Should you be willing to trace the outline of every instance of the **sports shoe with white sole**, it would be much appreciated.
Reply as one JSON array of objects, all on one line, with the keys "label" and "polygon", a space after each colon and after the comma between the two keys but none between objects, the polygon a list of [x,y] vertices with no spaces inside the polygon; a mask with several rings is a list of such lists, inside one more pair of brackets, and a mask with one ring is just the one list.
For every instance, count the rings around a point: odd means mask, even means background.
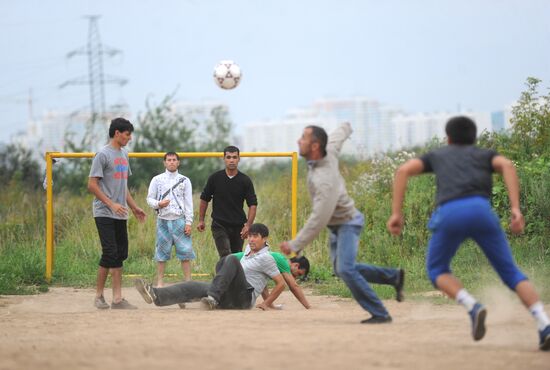
[{"label": "sports shoe with white sole", "polygon": [[134,281],[134,285],[145,301],[146,303],[151,304],[156,299],[156,295],[151,285],[147,283],[142,279],[135,279]]}]

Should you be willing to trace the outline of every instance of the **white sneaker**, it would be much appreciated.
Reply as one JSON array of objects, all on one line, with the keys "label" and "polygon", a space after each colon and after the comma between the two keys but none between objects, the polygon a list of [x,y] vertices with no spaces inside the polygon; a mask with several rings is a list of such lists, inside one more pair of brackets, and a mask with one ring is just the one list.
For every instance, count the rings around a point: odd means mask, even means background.
[{"label": "white sneaker", "polygon": [[206,296],[208,297],[203,297],[201,300],[202,305],[205,310],[211,310],[216,309],[219,303],[218,303],[216,299],[210,296]]}]

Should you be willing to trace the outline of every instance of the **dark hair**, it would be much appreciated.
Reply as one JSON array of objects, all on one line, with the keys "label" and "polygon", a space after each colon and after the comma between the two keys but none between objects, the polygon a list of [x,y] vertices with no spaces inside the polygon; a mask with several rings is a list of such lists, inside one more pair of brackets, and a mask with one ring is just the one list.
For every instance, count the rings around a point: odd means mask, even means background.
[{"label": "dark hair", "polygon": [[447,135],[450,140],[451,144],[474,144],[476,140],[477,129],[475,122],[471,119],[465,116],[457,116],[448,120],[445,130]]},{"label": "dark hair", "polygon": [[175,156],[179,162],[180,159],[179,156],[176,152],[170,151],[168,152],[166,152],[164,156],[164,161],[166,161],[167,157],[170,156]]},{"label": "dark hair", "polygon": [[308,128],[312,130],[312,136],[314,140],[320,144],[321,154],[322,152],[323,157],[327,155],[326,148],[328,140],[328,136],[325,130],[321,127],[313,125],[310,125],[305,128]]},{"label": "dark hair", "polygon": [[119,131],[121,133],[128,131],[131,133],[135,130],[131,122],[126,119],[120,117],[112,120],[111,121],[109,129],[109,137],[112,138],[115,136],[115,131]]},{"label": "dark hair", "polygon": [[240,157],[240,151],[238,147],[234,146],[227,146],[224,150],[223,152],[225,157],[227,153],[234,153],[236,152]]},{"label": "dark hair", "polygon": [[299,256],[301,257],[293,257],[289,260],[293,263],[298,263],[299,267],[299,269],[304,270],[305,270],[304,275],[301,276],[302,280],[306,280],[310,270],[310,264],[308,259],[304,256]]},{"label": "dark hair", "polygon": [[255,223],[250,226],[249,231],[248,229],[249,234],[258,234],[262,236],[264,238],[268,236],[269,234],[269,230],[266,225],[259,223]]}]

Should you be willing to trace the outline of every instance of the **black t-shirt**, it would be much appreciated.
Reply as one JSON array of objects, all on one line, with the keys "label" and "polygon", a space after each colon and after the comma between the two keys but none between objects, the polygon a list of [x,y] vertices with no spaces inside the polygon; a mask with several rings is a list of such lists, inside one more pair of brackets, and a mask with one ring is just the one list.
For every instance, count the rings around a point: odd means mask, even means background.
[{"label": "black t-shirt", "polygon": [[244,199],[249,207],[257,204],[257,199],[252,181],[246,174],[239,172],[234,177],[230,178],[226,175],[225,169],[212,174],[209,178],[201,194],[200,198],[208,203],[213,199],[212,219],[221,224],[227,226],[242,226],[248,220],[243,209]]},{"label": "black t-shirt", "polygon": [[492,164],[492,160],[498,153],[493,150],[479,148],[474,145],[449,145],[430,152],[420,157],[424,165],[424,172],[431,172],[435,173],[437,186],[436,203],[439,205],[450,200],[471,195],[479,195],[490,198],[492,191],[492,174],[494,171]]}]

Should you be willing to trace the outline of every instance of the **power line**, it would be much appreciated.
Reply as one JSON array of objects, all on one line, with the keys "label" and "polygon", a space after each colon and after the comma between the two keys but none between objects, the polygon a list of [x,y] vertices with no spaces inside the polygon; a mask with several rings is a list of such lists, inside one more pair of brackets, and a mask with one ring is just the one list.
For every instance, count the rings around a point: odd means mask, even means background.
[{"label": "power line", "polygon": [[68,80],[59,85],[59,89],[71,85],[89,85],[90,92],[91,128],[92,132],[91,141],[97,137],[92,133],[98,131],[97,121],[105,118],[106,109],[105,106],[105,84],[117,84],[121,86],[125,85],[128,81],[124,78],[113,76],[109,76],[104,73],[103,60],[104,55],[111,57],[122,53],[120,50],[109,47],[101,43],[98,24],[99,15],[89,15],[84,17],[89,20],[88,38],[87,44],[68,53],[66,58],[82,55],[87,56],[88,62],[88,74],[83,76]]}]

